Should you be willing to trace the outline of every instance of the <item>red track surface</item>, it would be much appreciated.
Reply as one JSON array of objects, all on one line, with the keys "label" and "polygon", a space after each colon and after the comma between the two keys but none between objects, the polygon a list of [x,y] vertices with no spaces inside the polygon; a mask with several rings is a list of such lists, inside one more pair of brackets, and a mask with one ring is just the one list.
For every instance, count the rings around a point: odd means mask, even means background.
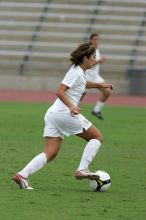
[{"label": "red track surface", "polygon": [[[24,91],[6,90],[0,90],[0,101],[9,101],[14,102],[12,101],[19,102],[35,102],[42,103],[40,102],[48,103],[53,102],[56,98],[56,97],[55,93],[47,91]],[[142,107],[146,107],[146,96],[133,96],[117,95],[113,95],[108,99],[107,104],[107,105],[122,106],[127,106]],[[92,93],[93,94],[89,93],[83,98],[82,103],[96,104],[95,103],[97,102],[98,98],[98,94]]]}]

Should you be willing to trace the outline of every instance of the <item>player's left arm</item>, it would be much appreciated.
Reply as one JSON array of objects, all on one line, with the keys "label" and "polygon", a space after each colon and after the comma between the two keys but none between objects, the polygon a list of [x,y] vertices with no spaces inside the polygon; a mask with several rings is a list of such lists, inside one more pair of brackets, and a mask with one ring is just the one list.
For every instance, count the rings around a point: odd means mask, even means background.
[{"label": "player's left arm", "polygon": [[86,81],[86,88],[89,88],[87,89],[92,88],[111,88],[109,89],[113,90],[113,86],[111,84],[105,83],[98,83],[90,81]]}]

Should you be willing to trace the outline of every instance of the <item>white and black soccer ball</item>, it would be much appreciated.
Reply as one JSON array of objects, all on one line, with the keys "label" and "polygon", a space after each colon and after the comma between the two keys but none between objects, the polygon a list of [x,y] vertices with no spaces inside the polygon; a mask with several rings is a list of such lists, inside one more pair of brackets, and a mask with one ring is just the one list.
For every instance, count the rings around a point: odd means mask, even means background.
[{"label": "white and black soccer ball", "polygon": [[92,191],[101,191],[103,192],[107,190],[111,185],[111,179],[109,174],[104,171],[99,171],[101,170],[95,172],[96,174],[99,178],[98,178],[94,180],[90,180],[90,187]]}]

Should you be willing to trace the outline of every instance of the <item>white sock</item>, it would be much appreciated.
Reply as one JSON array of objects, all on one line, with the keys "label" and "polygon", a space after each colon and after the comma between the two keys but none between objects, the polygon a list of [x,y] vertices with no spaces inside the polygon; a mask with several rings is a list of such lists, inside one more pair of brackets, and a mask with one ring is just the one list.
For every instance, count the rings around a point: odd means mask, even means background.
[{"label": "white sock", "polygon": [[88,169],[89,164],[91,163],[98,151],[101,145],[100,141],[96,139],[91,139],[87,144],[85,148],[81,159],[80,164],[77,170],[81,170]]},{"label": "white sock", "polygon": [[101,110],[105,104],[104,102],[98,101],[95,106],[94,108],[94,112],[96,112],[96,113],[101,111]]},{"label": "white sock", "polygon": [[26,178],[28,178],[29,175],[34,173],[42,168],[47,162],[47,158],[45,153],[42,153],[38,155],[31,160],[24,168],[24,169],[19,172],[20,175]]}]

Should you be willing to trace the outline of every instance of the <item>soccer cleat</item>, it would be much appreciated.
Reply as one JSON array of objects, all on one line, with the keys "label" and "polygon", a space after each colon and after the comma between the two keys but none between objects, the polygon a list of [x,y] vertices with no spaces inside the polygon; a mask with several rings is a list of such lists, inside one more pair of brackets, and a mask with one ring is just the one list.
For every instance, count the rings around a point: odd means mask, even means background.
[{"label": "soccer cleat", "polygon": [[17,184],[18,184],[21,189],[33,190],[34,189],[30,186],[29,181],[28,179],[23,177],[19,174],[18,173],[13,177],[13,181]]},{"label": "soccer cleat", "polygon": [[98,174],[97,176],[96,173],[92,172],[91,172],[88,170],[82,170],[78,171],[78,169],[75,173],[75,178],[78,180],[86,179],[93,180],[98,180],[99,178]]},{"label": "soccer cleat", "polygon": [[93,111],[92,110],[92,115],[96,116],[98,119],[103,120],[103,116],[102,116],[101,112],[97,112],[97,113]]}]

